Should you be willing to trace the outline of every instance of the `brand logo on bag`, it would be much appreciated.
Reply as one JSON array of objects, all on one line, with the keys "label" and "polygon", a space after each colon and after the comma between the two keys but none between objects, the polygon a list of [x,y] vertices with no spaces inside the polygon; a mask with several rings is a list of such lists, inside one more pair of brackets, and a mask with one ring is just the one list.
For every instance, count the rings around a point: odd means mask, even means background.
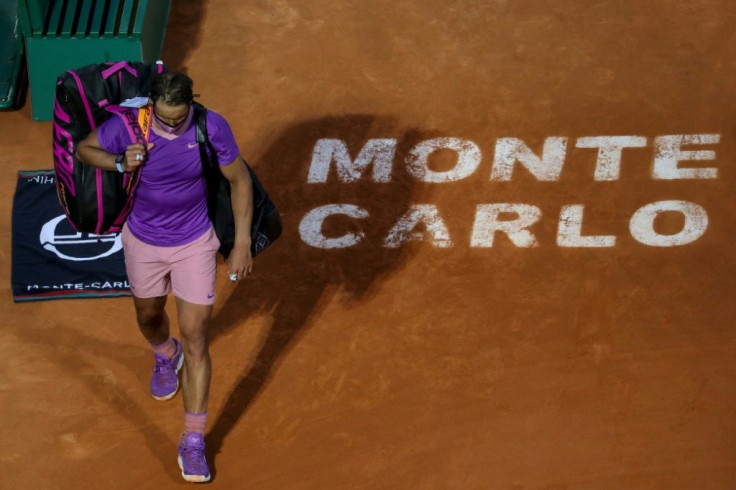
[{"label": "brand logo on bag", "polygon": [[76,262],[97,260],[114,254],[122,249],[122,242],[119,234],[98,235],[89,233],[81,233],[73,230],[66,219],[66,215],[61,215],[47,222],[42,226],[39,238],[42,247],[62,259]]},{"label": "brand logo on bag", "polygon": [[266,249],[270,243],[270,240],[263,233],[257,232],[254,238],[255,238],[253,247],[255,253],[259,253]]}]

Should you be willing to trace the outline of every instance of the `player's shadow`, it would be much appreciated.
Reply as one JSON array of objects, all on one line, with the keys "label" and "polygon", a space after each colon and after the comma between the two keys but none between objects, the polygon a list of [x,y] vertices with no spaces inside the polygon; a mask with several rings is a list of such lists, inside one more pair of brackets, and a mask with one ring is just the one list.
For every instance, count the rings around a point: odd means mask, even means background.
[{"label": "player's shadow", "polygon": [[[213,344],[225,332],[243,323],[250,314],[268,312],[272,322],[259,345],[253,361],[243,366],[220,414],[215,417],[207,437],[209,458],[214,475],[215,456],[222,448],[224,441],[269,381],[279,363],[311,324],[319,319],[320,311],[338,295],[349,303],[366,300],[376,293],[387,278],[407,261],[415,248],[410,243],[398,248],[386,248],[383,243],[389,231],[415,200],[415,179],[407,173],[404,162],[410,149],[425,137],[419,131],[397,127],[392,120],[368,115],[353,115],[342,117],[328,117],[304,122],[288,129],[269,145],[264,154],[250,162],[280,210],[284,224],[284,234],[273,246],[255,259],[256,276],[239,284],[213,320],[211,334]],[[327,183],[307,183],[316,141],[328,138],[346,141],[351,159],[355,160],[365,143],[372,138],[394,138],[397,143],[390,182],[373,182],[373,166],[368,166],[358,181],[347,183],[339,179],[333,161]],[[322,249],[305,244],[300,235],[300,221],[313,209],[330,204],[351,204],[366,209],[369,217],[354,220],[344,216],[333,216],[325,220],[322,229],[325,236],[336,238],[351,233],[365,235],[359,243],[347,248]]]},{"label": "player's shadow", "polygon": [[202,36],[202,31],[207,9],[207,2],[202,0],[176,0],[171,3],[162,53],[162,59],[170,69],[183,72],[187,72],[186,62],[190,54],[199,46]]}]

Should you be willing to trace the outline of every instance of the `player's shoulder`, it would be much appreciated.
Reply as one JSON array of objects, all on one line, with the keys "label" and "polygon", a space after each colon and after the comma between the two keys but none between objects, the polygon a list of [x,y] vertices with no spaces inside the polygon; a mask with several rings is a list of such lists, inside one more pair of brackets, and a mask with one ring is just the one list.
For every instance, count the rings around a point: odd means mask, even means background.
[{"label": "player's shoulder", "polygon": [[223,126],[229,126],[229,124],[223,116],[217,112],[209,109],[207,109],[207,118],[208,128],[211,126],[215,126],[219,127]]},{"label": "player's shoulder", "polygon": [[212,138],[217,138],[220,136],[227,137],[225,136],[233,132],[227,120],[222,115],[215,111],[207,109],[206,119],[207,131],[211,139]]},{"label": "player's shoulder", "polygon": [[[128,111],[121,111],[114,114],[109,117],[98,126],[97,131],[99,133],[104,133],[110,135],[121,134],[126,135],[126,127],[125,122],[123,118]],[[138,113],[133,113],[136,115]]]},{"label": "player's shoulder", "polygon": [[124,118],[130,114],[132,114],[134,118],[137,118],[137,110],[125,109],[110,114],[99,126],[111,126],[109,127],[117,126],[124,127]]}]

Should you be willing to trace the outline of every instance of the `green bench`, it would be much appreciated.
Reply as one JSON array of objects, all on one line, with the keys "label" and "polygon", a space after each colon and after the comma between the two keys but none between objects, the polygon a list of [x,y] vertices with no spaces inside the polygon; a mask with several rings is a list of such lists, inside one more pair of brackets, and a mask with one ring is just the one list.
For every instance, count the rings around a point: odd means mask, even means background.
[{"label": "green bench", "polygon": [[171,0],[20,0],[19,15],[24,32],[33,119],[37,121],[48,121],[52,119],[54,94],[57,77],[64,71],[95,63],[126,60],[152,63],[160,59],[169,12]]},{"label": "green bench", "polygon": [[18,0],[2,0],[0,6],[0,110],[11,110],[17,108],[23,90],[24,74],[23,68],[24,56],[24,46],[21,27],[18,21]]}]

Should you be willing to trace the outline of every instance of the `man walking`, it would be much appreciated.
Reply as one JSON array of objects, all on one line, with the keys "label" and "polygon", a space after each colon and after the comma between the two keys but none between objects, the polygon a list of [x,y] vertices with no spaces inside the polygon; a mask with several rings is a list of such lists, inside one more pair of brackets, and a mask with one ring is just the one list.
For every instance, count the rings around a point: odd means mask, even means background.
[{"label": "man walking", "polygon": [[[208,217],[207,190],[195,134],[192,79],[180,73],[168,72],[157,76],[151,87],[152,121],[148,144],[130,144],[128,133],[121,118],[112,117],[87,136],[77,147],[77,156],[84,163],[104,169],[130,172],[140,166],[141,176],[133,208],[122,231],[122,238],[126,267],[140,330],[152,347],[155,362],[150,387],[152,396],[159,401],[175,397],[179,387],[178,371],[182,369],[181,384],[185,411],[183,432],[178,449],[183,478],[192,482],[209,482],[210,474],[205,457],[204,437],[211,372],[208,338],[208,326],[215,294],[216,258],[219,243]],[[240,280],[252,271],[250,231],[253,211],[252,184],[229,125],[221,115],[207,111],[208,136],[220,162],[222,172],[231,185],[236,228],[235,245],[228,259],[228,271],[232,280]],[[180,340],[172,336],[165,306],[170,292],[175,298],[179,322]]]}]

